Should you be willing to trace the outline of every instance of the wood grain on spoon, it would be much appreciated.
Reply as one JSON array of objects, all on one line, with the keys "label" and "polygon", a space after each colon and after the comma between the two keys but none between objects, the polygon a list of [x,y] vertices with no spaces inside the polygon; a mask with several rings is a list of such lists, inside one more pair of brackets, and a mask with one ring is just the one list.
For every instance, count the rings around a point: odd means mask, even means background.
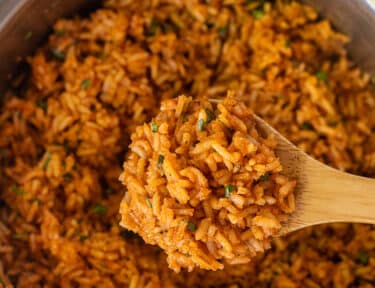
[{"label": "wood grain on spoon", "polygon": [[256,115],[255,117],[259,130],[265,135],[274,134],[279,144],[275,152],[280,159],[283,169],[283,173],[292,179],[297,180],[296,195],[296,210],[289,218],[282,228],[280,234],[281,235],[309,226],[325,223],[340,222],[351,222],[375,224],[375,179],[368,178],[357,176],[337,170],[325,165],[309,156],[295,146],[268,124]]}]

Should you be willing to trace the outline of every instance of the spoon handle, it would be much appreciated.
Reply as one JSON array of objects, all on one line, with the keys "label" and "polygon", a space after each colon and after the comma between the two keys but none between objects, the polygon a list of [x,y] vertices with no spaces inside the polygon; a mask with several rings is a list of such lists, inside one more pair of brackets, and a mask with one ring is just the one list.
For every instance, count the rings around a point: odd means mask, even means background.
[{"label": "spoon handle", "polygon": [[334,169],[314,159],[296,147],[273,128],[260,118],[255,116],[259,128],[266,134],[273,134],[279,143],[276,152],[283,166],[283,173],[293,179],[297,179],[296,209],[282,228],[280,234],[285,234],[302,228],[308,226],[319,224],[337,222],[351,222],[375,224],[375,179],[357,176]]},{"label": "spoon handle", "polygon": [[[299,150],[288,152],[290,156],[286,162],[290,161],[294,163],[294,167],[287,164],[286,169],[288,175],[293,175],[297,180],[300,189],[297,188],[298,193],[296,196],[296,210],[294,214],[283,229],[282,234],[287,233],[308,226],[319,224],[337,222],[351,222],[375,224],[375,179],[367,178],[358,176],[340,171],[323,164],[299,151]],[[299,161],[301,165],[296,168],[295,161]]]}]

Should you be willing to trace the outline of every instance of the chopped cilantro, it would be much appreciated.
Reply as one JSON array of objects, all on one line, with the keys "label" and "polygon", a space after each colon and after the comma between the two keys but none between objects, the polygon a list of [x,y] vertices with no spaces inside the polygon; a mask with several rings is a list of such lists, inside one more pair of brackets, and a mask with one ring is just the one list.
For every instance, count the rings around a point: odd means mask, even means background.
[{"label": "chopped cilantro", "polygon": [[204,131],[205,127],[205,123],[204,119],[199,119],[198,124],[198,131]]},{"label": "chopped cilantro", "polygon": [[266,172],[264,175],[260,176],[259,180],[262,181],[267,181],[270,177],[271,176],[270,172]]},{"label": "chopped cilantro", "polygon": [[253,15],[255,19],[259,19],[263,18],[264,14],[265,13],[261,10],[256,9],[252,11],[252,15]]},{"label": "chopped cilantro", "polygon": [[229,198],[231,193],[232,192],[236,190],[236,187],[234,185],[228,184],[229,185],[225,185],[225,189],[224,190],[226,199],[227,198]]},{"label": "chopped cilantro", "polygon": [[70,173],[65,173],[63,176],[64,181],[68,182],[72,180],[73,178],[72,174]]},{"label": "chopped cilantro", "polygon": [[206,122],[207,124],[214,120],[215,119],[215,115],[211,110],[207,109],[205,109],[205,110],[207,117]]},{"label": "chopped cilantro", "polygon": [[186,228],[192,232],[194,232],[196,230],[196,226],[193,222],[189,221],[186,227],[188,227]]},{"label": "chopped cilantro", "polygon": [[148,198],[146,198],[146,202],[149,207],[152,208],[152,203],[150,199]]},{"label": "chopped cilantro", "polygon": [[223,39],[226,38],[228,30],[228,28],[226,27],[219,27],[217,31],[219,36],[219,37]]},{"label": "chopped cilantro", "polygon": [[26,194],[26,192],[22,189],[15,185],[12,185],[11,190],[14,193],[19,196],[22,196]]},{"label": "chopped cilantro", "polygon": [[25,37],[25,41],[26,40],[32,39],[31,38],[33,34],[32,31],[28,31],[25,35],[24,39]]},{"label": "chopped cilantro", "polygon": [[367,265],[370,257],[369,256],[366,252],[362,251],[359,251],[357,255],[357,260],[363,265]]},{"label": "chopped cilantro", "polygon": [[37,203],[38,205],[42,202],[41,201],[39,198],[35,197],[31,199],[32,204],[33,203]]},{"label": "chopped cilantro", "polygon": [[22,240],[26,238],[27,238],[28,234],[24,232],[22,233],[17,233],[13,234],[12,238],[16,240]]},{"label": "chopped cilantro", "polygon": [[100,204],[96,204],[93,208],[92,211],[97,214],[101,216],[103,216],[107,213],[108,209],[106,206]]},{"label": "chopped cilantro", "polygon": [[80,237],[80,241],[82,241],[82,242],[88,239],[90,237],[87,235],[81,234]]},{"label": "chopped cilantro", "polygon": [[147,29],[145,31],[146,36],[155,36],[160,25],[159,25],[158,21],[154,18],[152,18],[151,22]]},{"label": "chopped cilantro", "polygon": [[42,109],[42,110],[47,111],[47,102],[43,100],[37,100],[36,102],[36,106]]},{"label": "chopped cilantro", "polygon": [[56,49],[57,48],[52,48],[51,51],[52,56],[56,59],[60,61],[64,61],[66,57],[65,53]]},{"label": "chopped cilantro", "polygon": [[51,159],[51,153],[48,151],[47,150],[45,160],[42,167],[44,169],[42,170],[47,170],[49,163]]},{"label": "chopped cilantro", "polygon": [[91,80],[89,79],[84,79],[82,82],[80,87],[82,88],[80,89],[86,90],[91,84]]},{"label": "chopped cilantro", "polygon": [[308,123],[310,122],[305,122],[301,125],[301,129],[306,130],[312,130],[314,129],[312,125],[313,124]]},{"label": "chopped cilantro", "polygon": [[161,168],[165,158],[163,155],[159,155],[157,163],[158,168]]},{"label": "chopped cilantro", "polygon": [[320,81],[326,82],[328,81],[328,77],[326,72],[322,71],[320,71],[315,74],[315,75],[319,82]]},{"label": "chopped cilantro", "polygon": [[56,31],[55,29],[55,34],[59,36],[62,36],[66,34],[66,30],[62,29],[57,29]]},{"label": "chopped cilantro", "polygon": [[154,122],[151,124],[151,129],[153,133],[159,132],[158,131],[158,124]]}]

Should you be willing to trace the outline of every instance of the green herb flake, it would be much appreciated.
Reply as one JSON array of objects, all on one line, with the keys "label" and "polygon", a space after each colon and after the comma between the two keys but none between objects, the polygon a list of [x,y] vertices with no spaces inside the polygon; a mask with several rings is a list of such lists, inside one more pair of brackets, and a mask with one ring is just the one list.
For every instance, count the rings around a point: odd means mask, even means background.
[{"label": "green herb flake", "polygon": [[371,78],[371,82],[374,86],[375,84],[375,76],[374,74]]},{"label": "green herb flake", "polygon": [[368,254],[367,253],[363,251],[359,251],[357,255],[357,260],[363,265],[367,265],[369,261],[369,257],[370,258]]},{"label": "green herb flake", "polygon": [[43,100],[37,100],[36,102],[36,106],[42,109],[42,110],[47,111],[47,102]]},{"label": "green herb flake", "polygon": [[265,13],[261,10],[256,9],[252,11],[252,16],[253,14],[254,18],[259,20],[259,19],[263,18],[264,14]]},{"label": "green herb flake", "polygon": [[159,24],[157,20],[155,19],[157,18],[152,18],[151,22],[147,29],[145,30],[146,36],[155,36],[159,27]]},{"label": "green herb flake", "polygon": [[270,172],[266,172],[264,175],[260,176],[259,180],[261,181],[265,181],[269,180],[270,176],[271,176]]},{"label": "green herb flake", "polygon": [[81,86],[81,89],[85,90],[89,88],[91,84],[91,80],[89,79],[84,79],[81,83],[80,88]]},{"label": "green herb flake", "polygon": [[25,233],[17,233],[13,234],[12,238],[16,240],[23,240],[27,238],[28,234],[24,232]]},{"label": "green herb flake", "polygon": [[64,36],[66,34],[66,30],[62,29],[57,29],[56,31],[55,29],[55,34],[59,36]]},{"label": "green herb flake", "polygon": [[15,111],[14,114],[14,116],[18,119],[22,119],[22,113],[19,111]]},{"label": "green herb flake", "polygon": [[63,146],[64,148],[65,153],[68,154],[71,152],[71,149],[67,140],[64,140]]},{"label": "green herb flake", "polygon": [[339,121],[330,121],[326,124],[328,124],[328,126],[332,127],[336,127],[339,123]]},{"label": "green herb flake", "polygon": [[36,204],[40,205],[41,201],[39,198],[35,197],[31,199],[31,203],[38,203]]},{"label": "green herb flake", "polygon": [[11,191],[17,195],[19,196],[23,196],[27,193],[24,190],[15,185],[14,184],[11,188]]},{"label": "green herb flake", "polygon": [[150,199],[148,198],[146,198],[146,202],[149,207],[152,208],[152,203]]},{"label": "green herb flake", "polygon": [[301,125],[301,129],[304,130],[310,130],[310,131],[314,129],[312,125],[312,124],[309,123],[309,122],[305,122]]},{"label": "green herb flake", "polygon": [[198,124],[198,131],[204,131],[205,127],[205,123],[204,119],[199,119]]},{"label": "green herb flake", "polygon": [[246,0],[245,4],[248,5],[254,2],[254,0]]},{"label": "green herb flake", "polygon": [[159,132],[158,131],[158,124],[154,122],[151,124],[151,129],[153,133]]},{"label": "green herb flake", "polygon": [[49,163],[51,159],[51,153],[48,151],[47,150],[45,160],[42,167],[44,169],[42,170],[47,170]]},{"label": "green herb flake", "polygon": [[292,43],[290,39],[286,39],[284,43],[284,45],[287,49],[288,48],[290,47]]},{"label": "green herb flake", "polygon": [[27,40],[31,39],[33,34],[33,32],[32,31],[28,31],[25,35],[24,39]]},{"label": "green herb flake", "polygon": [[186,227],[188,227],[186,228],[192,232],[196,231],[196,225],[191,221],[189,221]]},{"label": "green herb flake", "polygon": [[225,185],[225,189],[224,190],[226,199],[227,198],[229,198],[231,193],[232,192],[236,190],[236,187],[234,185],[228,184],[229,185]]},{"label": "green herb flake", "polygon": [[106,206],[100,204],[96,204],[93,208],[92,211],[97,214],[101,216],[103,216],[107,213],[108,209]]},{"label": "green herb flake", "polygon": [[79,239],[80,237],[80,241],[84,242],[85,241],[90,238],[89,237],[88,235],[80,234]]},{"label": "green herb flake", "polygon": [[328,79],[327,73],[323,71],[320,71],[315,74],[315,75],[318,80],[318,81],[322,81],[327,83]]},{"label": "green herb flake", "polygon": [[72,174],[70,173],[65,173],[63,176],[64,181],[67,182],[71,181],[73,178]]},{"label": "green herb flake", "polygon": [[161,168],[165,158],[163,155],[159,155],[157,162],[158,169],[159,168]]},{"label": "green herb flake", "polygon": [[60,61],[64,61],[66,57],[65,53],[56,49],[57,48],[52,48],[51,51],[52,56],[56,59]]},{"label": "green herb flake", "polygon": [[228,28],[226,27],[219,27],[217,31],[218,34],[220,38],[224,39],[225,38],[226,38],[228,30]]},{"label": "green herb flake", "polygon": [[214,120],[215,118],[215,114],[209,109],[205,109],[205,110],[207,117],[206,122],[207,124]]}]

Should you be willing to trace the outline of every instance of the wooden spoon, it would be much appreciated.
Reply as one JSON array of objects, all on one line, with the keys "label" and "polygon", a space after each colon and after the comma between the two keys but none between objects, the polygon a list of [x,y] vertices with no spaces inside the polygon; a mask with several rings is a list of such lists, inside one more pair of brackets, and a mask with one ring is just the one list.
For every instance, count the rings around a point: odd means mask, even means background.
[{"label": "wooden spoon", "polygon": [[375,224],[375,179],[368,178],[357,176],[334,169],[314,159],[299,149],[258,116],[254,116],[261,134],[267,135],[274,134],[279,144],[275,151],[284,169],[282,173],[297,181],[296,191],[296,210],[283,225],[280,232],[281,235],[309,226],[325,223],[340,222],[351,222]]}]

